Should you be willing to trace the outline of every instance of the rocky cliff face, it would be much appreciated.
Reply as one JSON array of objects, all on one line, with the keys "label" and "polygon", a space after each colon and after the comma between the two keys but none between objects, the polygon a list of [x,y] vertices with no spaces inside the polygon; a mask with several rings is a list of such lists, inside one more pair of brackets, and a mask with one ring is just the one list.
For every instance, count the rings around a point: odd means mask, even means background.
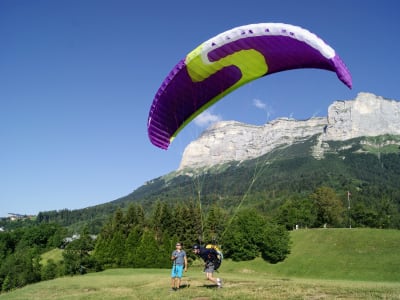
[{"label": "rocky cliff face", "polygon": [[400,135],[400,102],[385,99],[370,93],[360,93],[354,100],[336,101],[328,107],[328,117],[317,118],[301,121],[293,119],[283,118],[277,119],[262,126],[255,126],[233,121],[225,121],[217,123],[208,129],[196,140],[190,143],[184,151],[179,170],[189,167],[206,167],[228,162],[245,160],[257,157],[267,153],[277,147],[304,141],[314,135],[318,135],[318,141],[314,148],[313,155],[317,158],[321,158],[326,148],[325,141],[336,140],[342,141],[362,136],[375,136],[385,134],[391,134]]},{"label": "rocky cliff face", "polygon": [[385,134],[400,134],[400,102],[385,99],[369,93],[359,93],[355,100],[347,101],[335,101],[328,109],[328,115],[327,119],[328,123],[325,140],[346,140],[357,137],[364,136],[375,136]]}]

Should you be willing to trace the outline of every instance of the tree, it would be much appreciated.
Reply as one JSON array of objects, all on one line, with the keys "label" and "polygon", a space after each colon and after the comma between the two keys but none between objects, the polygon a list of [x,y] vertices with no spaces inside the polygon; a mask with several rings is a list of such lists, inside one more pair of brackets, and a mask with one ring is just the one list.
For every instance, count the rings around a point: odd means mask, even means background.
[{"label": "tree", "polygon": [[55,263],[53,259],[49,259],[46,264],[42,267],[41,272],[41,280],[50,280],[56,278],[58,275],[58,267],[56,263]]},{"label": "tree", "polygon": [[117,230],[119,231],[114,232],[114,234],[108,245],[110,258],[114,267],[122,267],[126,256],[125,247],[125,240],[126,240],[125,236],[121,230]]},{"label": "tree", "polygon": [[142,206],[135,204],[130,204],[126,213],[123,218],[124,219],[123,223],[124,227],[124,236],[128,236],[131,230],[137,226],[144,226],[144,212]]},{"label": "tree", "polygon": [[124,215],[121,209],[122,208],[118,208],[115,212],[112,219],[112,228],[114,232],[119,231],[123,231],[124,225]]},{"label": "tree", "polygon": [[128,229],[125,225],[127,218],[123,213],[121,209],[117,209],[112,217],[103,227],[99,235],[98,235],[96,243],[95,243],[93,256],[96,261],[103,266],[121,266],[125,260],[125,240],[129,234]]},{"label": "tree", "polygon": [[143,233],[140,243],[136,249],[136,255],[135,255],[137,259],[135,265],[140,268],[156,268],[160,267],[159,261],[163,255],[171,255],[159,251],[158,245],[154,237],[156,232],[149,230]]},{"label": "tree", "polygon": [[363,203],[357,203],[351,208],[350,215],[351,219],[354,227],[372,227],[370,228],[378,227],[378,214],[376,211],[371,208],[365,207],[367,206]]},{"label": "tree", "polygon": [[225,235],[223,240],[224,256],[235,261],[242,261],[251,260],[258,256],[259,256],[260,250],[259,246],[263,243],[263,232],[262,230],[266,224],[266,222],[260,214],[254,210],[241,210],[233,220]]},{"label": "tree", "polygon": [[173,217],[170,206],[165,202],[157,201],[154,210],[151,225],[152,223],[152,228],[156,235],[156,239],[160,242],[164,232],[168,232],[173,235],[173,232],[171,232],[171,226],[174,222]]},{"label": "tree", "polygon": [[95,269],[95,263],[91,256],[90,257],[90,253],[94,248],[94,243],[88,232],[87,227],[83,229],[83,230],[79,238],[75,240],[68,244],[63,253],[64,263],[64,268],[65,274],[69,275],[80,274],[84,274],[91,270]]},{"label": "tree", "polygon": [[124,261],[124,266],[131,267],[138,267],[140,257],[137,256],[137,249],[140,244],[142,237],[144,228],[138,225],[132,229],[129,234],[128,238],[126,239],[125,246],[125,253],[126,253]]},{"label": "tree", "polygon": [[259,214],[253,210],[245,210],[239,212],[232,222],[226,235],[224,238],[224,256],[235,261],[251,260],[261,255],[264,260],[274,263],[284,260],[290,252],[290,237],[288,232],[284,226],[268,222]]},{"label": "tree", "polygon": [[36,248],[23,248],[25,249],[20,249],[8,256],[4,262],[2,262],[0,270],[0,282],[3,291],[7,291],[14,288],[19,288],[24,286],[28,284],[40,281],[40,257],[38,252]]},{"label": "tree", "polygon": [[392,200],[387,198],[388,197],[383,197],[376,205],[376,210],[378,214],[377,219],[379,228],[395,228],[394,223],[395,225],[397,221],[396,218],[398,218],[398,213],[395,205]]},{"label": "tree", "polygon": [[183,243],[184,247],[191,245],[196,242],[200,243],[203,242],[203,235],[202,218],[200,209],[198,205],[196,205],[194,201],[190,200],[190,201],[183,204],[178,204],[173,211],[173,217],[174,221],[171,225],[172,230],[171,231],[170,236],[176,236],[178,240]]},{"label": "tree", "polygon": [[269,224],[264,228],[263,235],[263,241],[260,246],[261,254],[263,259],[272,263],[276,263],[285,259],[290,253],[290,239],[289,232],[282,226],[274,224]]},{"label": "tree", "polygon": [[338,226],[342,225],[342,215],[344,211],[343,205],[342,203],[334,191],[334,190],[328,187],[320,187],[315,190],[315,192],[310,195],[310,198],[313,202],[315,206],[317,215],[316,226],[329,225],[334,226]]},{"label": "tree", "polygon": [[212,205],[210,209],[207,214],[205,224],[205,239],[208,241],[212,242],[217,241],[220,239],[225,228],[227,217],[227,213],[221,208],[216,205]]},{"label": "tree", "polygon": [[283,205],[279,207],[276,214],[275,219],[277,223],[285,226],[287,230],[293,230],[297,224],[301,227],[311,227],[315,224],[316,218],[315,207],[312,201],[308,199],[294,197],[294,198],[287,200]]}]

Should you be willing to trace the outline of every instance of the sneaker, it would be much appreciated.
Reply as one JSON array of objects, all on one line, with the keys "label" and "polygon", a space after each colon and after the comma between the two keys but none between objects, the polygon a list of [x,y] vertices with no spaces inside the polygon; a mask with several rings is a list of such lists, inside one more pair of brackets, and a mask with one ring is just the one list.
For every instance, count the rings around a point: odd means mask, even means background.
[{"label": "sneaker", "polygon": [[222,288],[222,280],[219,278],[217,278],[217,282],[218,288]]}]

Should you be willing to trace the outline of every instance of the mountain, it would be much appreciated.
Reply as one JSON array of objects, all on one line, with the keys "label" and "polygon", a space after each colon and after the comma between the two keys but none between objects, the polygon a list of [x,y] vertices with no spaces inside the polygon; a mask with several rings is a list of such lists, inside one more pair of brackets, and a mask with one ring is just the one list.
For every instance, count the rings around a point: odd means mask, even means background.
[{"label": "mountain", "polygon": [[369,93],[361,93],[353,100],[335,101],[328,107],[328,116],[324,118],[312,118],[308,120],[278,119],[261,126],[255,126],[232,121],[220,122],[209,128],[196,140],[189,144],[185,150],[178,170],[150,181],[130,194],[114,202],[120,205],[135,201],[150,206],[156,199],[166,201],[175,202],[181,199],[195,199],[201,196],[204,203],[218,203],[224,206],[234,205],[242,197],[255,197],[261,194],[263,198],[272,196],[277,201],[295,193],[308,194],[321,185],[331,186],[339,193],[345,193],[349,190],[357,190],[359,198],[380,197],[387,194],[392,198],[400,193],[397,187],[400,180],[400,103]]},{"label": "mountain", "polygon": [[[370,93],[359,93],[354,100],[335,101],[328,107],[328,117],[312,118],[308,120],[278,119],[261,126],[255,126],[232,121],[219,122],[208,129],[201,136],[186,147],[178,170],[148,182],[130,195],[116,201],[121,203],[129,199],[144,202],[153,201],[155,196],[160,199],[187,197],[195,198],[201,186],[203,197],[220,198],[227,195],[244,194],[256,171],[258,177],[253,190],[260,189],[256,186],[262,183],[265,189],[287,190],[289,186],[299,186],[290,190],[300,190],[309,192],[318,185],[324,184],[342,189],[359,188],[359,184],[385,184],[375,176],[379,174],[390,181],[397,177],[400,171],[390,169],[391,175],[385,174],[389,170],[382,167],[382,160],[389,160],[388,165],[398,165],[400,142],[400,103],[394,100],[388,100]],[[388,184],[388,188],[395,189],[395,185]],[[299,178],[292,178],[294,174],[298,174]],[[359,178],[363,178],[370,183],[364,182]]]},{"label": "mountain", "polygon": [[258,157],[284,145],[289,145],[302,142],[314,135],[318,135],[318,141],[314,148],[313,154],[314,158],[322,158],[326,149],[327,141],[343,141],[363,136],[377,136],[387,134],[400,135],[400,103],[393,100],[388,100],[370,93],[359,93],[355,100],[336,101],[328,107],[328,117],[313,118],[306,120],[299,120],[284,118],[277,119],[262,126],[255,126],[232,121],[226,121],[217,123],[204,132],[198,139],[190,143],[185,150],[178,170],[189,168],[207,167],[233,161],[242,161]]},{"label": "mountain", "polygon": [[261,126],[254,126],[237,122],[220,122],[211,127],[185,149],[179,169],[173,172],[151,180],[128,195],[110,202],[81,210],[46,213],[39,213],[42,220],[66,219],[61,214],[67,215],[68,221],[64,225],[90,219],[98,229],[105,218],[115,211],[117,207],[125,208],[132,203],[139,203],[147,210],[158,200],[173,204],[188,200],[201,201],[204,209],[213,204],[230,209],[240,206],[252,206],[270,215],[288,199],[304,198],[321,186],[327,186],[333,189],[345,203],[348,190],[352,192],[352,197],[358,206],[363,206],[361,218],[366,219],[362,225],[374,227],[379,226],[385,222],[374,223],[377,218],[375,212],[379,211],[393,219],[400,220],[392,217],[400,211],[400,191],[398,187],[400,180],[400,103],[368,93],[360,93],[354,100],[336,101],[330,104],[327,118],[313,118],[302,121],[291,119],[278,119]]}]

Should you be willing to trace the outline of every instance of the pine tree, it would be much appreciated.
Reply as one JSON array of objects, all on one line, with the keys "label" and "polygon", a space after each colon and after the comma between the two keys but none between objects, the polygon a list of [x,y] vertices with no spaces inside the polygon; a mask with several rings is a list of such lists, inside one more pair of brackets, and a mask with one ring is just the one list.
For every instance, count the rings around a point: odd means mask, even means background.
[{"label": "pine tree", "polygon": [[160,256],[165,254],[163,253],[159,253],[159,248],[157,243],[155,239],[155,234],[153,230],[148,230],[143,233],[140,243],[135,252],[135,262],[136,267],[141,268],[155,268],[159,267]]},{"label": "pine tree", "polygon": [[172,224],[174,223],[173,218],[173,214],[172,214],[170,206],[164,202],[158,201],[157,201],[155,205],[154,212],[152,218],[152,228],[155,233],[155,237],[157,241],[161,241],[164,232],[168,232],[169,234],[173,234],[172,230]]},{"label": "pine tree", "polygon": [[204,236],[206,241],[215,243],[216,242],[220,241],[222,237],[222,233],[224,232],[226,224],[227,217],[227,213],[221,208],[216,205],[212,205],[208,213],[207,214],[205,224],[205,232]]},{"label": "pine tree", "polygon": [[111,258],[113,265],[117,267],[122,267],[125,259],[126,254],[125,251],[126,247],[125,246],[125,236],[121,230],[115,232],[112,239],[111,240],[109,245]]},{"label": "pine tree", "polygon": [[136,256],[137,249],[140,244],[142,237],[143,233],[143,229],[144,228],[139,225],[138,225],[132,229],[129,234],[128,238],[126,239],[125,246],[125,253],[124,266],[129,267],[138,267],[139,260],[140,258]]}]

